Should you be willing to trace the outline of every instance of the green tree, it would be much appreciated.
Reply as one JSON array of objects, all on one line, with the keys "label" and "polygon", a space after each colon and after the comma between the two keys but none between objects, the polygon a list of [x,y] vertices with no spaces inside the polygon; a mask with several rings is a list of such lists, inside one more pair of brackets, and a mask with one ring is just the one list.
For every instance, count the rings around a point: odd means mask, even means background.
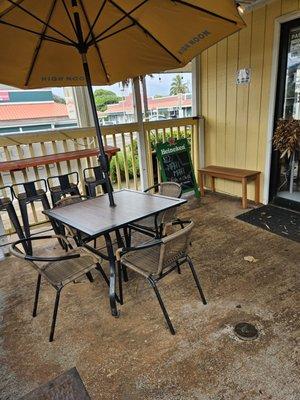
[{"label": "green tree", "polygon": [[66,103],[65,99],[57,95],[53,94],[53,98],[54,102],[63,104],[67,104]]},{"label": "green tree", "polygon": [[183,82],[182,78],[178,73],[173,79],[171,83],[170,91],[170,95],[174,95],[183,94],[188,92],[188,86],[186,82]]},{"label": "green tree", "polygon": [[96,106],[98,111],[104,111],[107,109],[107,105],[109,104],[113,104],[117,103],[122,99],[119,97],[112,91],[107,90],[103,89],[97,89],[94,93],[95,103],[96,101]]}]

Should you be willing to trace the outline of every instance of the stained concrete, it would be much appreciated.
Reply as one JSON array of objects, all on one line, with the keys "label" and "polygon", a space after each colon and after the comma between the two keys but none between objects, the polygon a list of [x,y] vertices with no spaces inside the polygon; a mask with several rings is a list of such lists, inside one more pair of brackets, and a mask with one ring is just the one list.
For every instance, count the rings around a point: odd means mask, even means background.
[{"label": "stained concrete", "polygon": [[[110,316],[106,285],[94,272],[95,283],[82,279],[81,283],[71,284],[63,290],[55,340],[52,344],[47,341],[55,292],[46,282],[42,286],[38,315],[34,320],[31,315],[36,273],[25,263],[11,257],[0,263],[0,398],[14,400],[70,368],[76,366],[92,399],[159,400],[199,399],[204,400],[298,400],[300,396],[296,346],[297,322],[296,286],[300,255],[299,244],[234,219],[241,211],[239,200],[219,195],[210,195],[201,200],[191,199],[182,214],[196,221],[191,252],[208,301],[206,307],[201,303],[189,270],[183,267],[181,276],[174,272],[161,283],[161,291],[177,333],[172,337],[167,330],[154,295],[142,277],[130,274],[129,282],[125,284],[125,303],[121,308],[121,317],[117,319]],[[250,342],[237,339],[233,333],[233,325],[244,321],[253,323],[259,328],[259,339]],[[55,242],[47,242],[42,251],[52,252],[54,247],[59,250]],[[259,260],[253,264],[243,259],[249,255]]]}]

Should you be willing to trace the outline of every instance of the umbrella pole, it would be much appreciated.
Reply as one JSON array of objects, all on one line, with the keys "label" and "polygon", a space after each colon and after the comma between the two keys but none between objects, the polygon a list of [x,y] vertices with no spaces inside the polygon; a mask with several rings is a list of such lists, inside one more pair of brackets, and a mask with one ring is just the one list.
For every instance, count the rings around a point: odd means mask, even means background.
[{"label": "umbrella pole", "polygon": [[95,125],[96,133],[100,150],[100,153],[98,157],[100,165],[104,174],[107,192],[108,194],[110,206],[115,206],[112,190],[111,182],[109,177],[108,162],[105,152],[101,132],[94,96],[92,88],[92,84],[91,79],[89,68],[87,60],[87,52],[88,48],[84,40],[83,35],[79,14],[77,9],[78,7],[77,0],[71,0],[72,7],[74,8],[74,19],[76,30],[76,34],[78,41],[78,50],[81,56],[88,91]]},{"label": "umbrella pole", "polygon": [[109,199],[110,206],[115,206],[114,198],[113,197],[111,181],[110,182],[108,167],[108,162],[103,143],[99,121],[93,92],[90,74],[88,64],[86,58],[86,54],[82,54],[83,66],[84,71],[86,80],[86,83],[89,95],[95,126],[96,132],[97,137],[100,150],[100,153],[98,157],[100,165],[103,171],[105,178],[106,186]]}]

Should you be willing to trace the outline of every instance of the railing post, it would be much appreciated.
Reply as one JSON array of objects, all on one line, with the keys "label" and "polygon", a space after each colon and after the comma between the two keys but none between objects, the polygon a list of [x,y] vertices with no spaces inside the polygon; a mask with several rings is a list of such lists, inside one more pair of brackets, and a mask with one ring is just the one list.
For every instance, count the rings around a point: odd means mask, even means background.
[{"label": "railing post", "polygon": [[137,139],[138,147],[139,164],[141,184],[141,189],[144,190],[149,186],[147,158],[147,141],[146,132],[144,128],[143,118],[143,114],[140,88],[139,77],[133,79],[133,90],[135,114],[136,120],[138,124],[138,135]]}]

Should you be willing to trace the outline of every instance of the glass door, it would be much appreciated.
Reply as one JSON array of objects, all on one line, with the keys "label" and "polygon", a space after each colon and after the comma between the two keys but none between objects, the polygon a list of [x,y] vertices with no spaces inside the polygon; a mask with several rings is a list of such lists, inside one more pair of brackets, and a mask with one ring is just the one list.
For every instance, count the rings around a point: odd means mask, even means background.
[{"label": "glass door", "polygon": [[[279,58],[279,64],[277,88],[275,116],[275,127],[279,118],[300,120],[300,18],[282,25],[281,32],[281,38]],[[300,160],[299,150],[294,151],[291,155],[285,154],[283,157],[278,151],[273,150],[271,171],[270,198],[273,202],[292,208],[300,208]]]}]

